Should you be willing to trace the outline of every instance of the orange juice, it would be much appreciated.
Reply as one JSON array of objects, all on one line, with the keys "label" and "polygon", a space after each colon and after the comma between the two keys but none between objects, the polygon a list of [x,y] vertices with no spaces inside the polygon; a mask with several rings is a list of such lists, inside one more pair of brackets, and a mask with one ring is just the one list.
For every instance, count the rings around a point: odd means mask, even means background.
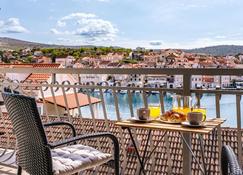
[{"label": "orange juice", "polygon": [[150,112],[150,116],[153,120],[154,119],[160,116],[161,114],[161,110],[159,106],[149,106]]},{"label": "orange juice", "polygon": [[200,108],[193,108],[193,111],[196,112],[201,112],[203,115],[203,121],[207,120],[206,119],[206,108],[198,107]]}]

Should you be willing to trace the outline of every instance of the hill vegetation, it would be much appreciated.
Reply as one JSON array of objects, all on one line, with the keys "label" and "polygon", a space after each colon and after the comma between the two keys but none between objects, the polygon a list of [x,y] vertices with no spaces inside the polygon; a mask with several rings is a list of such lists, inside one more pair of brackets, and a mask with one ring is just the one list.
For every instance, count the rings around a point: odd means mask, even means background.
[{"label": "hill vegetation", "polygon": [[223,56],[232,55],[236,55],[240,53],[243,53],[243,46],[235,45],[221,45],[217,46],[213,46],[201,48],[191,49],[183,50],[189,53],[199,53],[208,54],[216,56]]},{"label": "hill vegetation", "polygon": [[[74,49],[87,48],[91,48],[95,49],[92,51],[95,51],[100,50],[103,54],[104,49],[98,49],[101,48],[106,48],[121,49],[123,48],[117,47],[104,47],[88,45],[76,46],[75,46],[55,45],[32,42],[15,39],[4,37],[0,37],[0,50],[6,49],[10,49],[17,50],[27,48],[40,48],[51,49],[46,52],[53,51],[52,48],[58,48],[59,52],[58,54],[62,54],[60,52],[63,52],[60,50],[67,51],[64,49]],[[213,46],[201,48],[190,49],[186,49],[183,51],[190,53],[197,53],[208,54],[216,56],[236,55],[240,53],[243,53],[243,46],[235,45],[219,45],[217,46]]]}]

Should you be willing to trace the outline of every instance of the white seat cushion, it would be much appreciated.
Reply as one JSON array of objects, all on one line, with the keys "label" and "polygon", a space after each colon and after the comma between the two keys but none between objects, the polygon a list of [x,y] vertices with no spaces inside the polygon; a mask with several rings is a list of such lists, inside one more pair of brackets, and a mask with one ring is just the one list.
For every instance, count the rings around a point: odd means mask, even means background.
[{"label": "white seat cushion", "polygon": [[82,145],[80,144],[76,144],[78,145],[73,145],[55,149],[52,150],[51,155],[52,153],[52,158],[53,168],[54,174],[63,175],[74,173],[100,165],[112,159],[112,155],[111,154],[103,153],[91,147]]}]

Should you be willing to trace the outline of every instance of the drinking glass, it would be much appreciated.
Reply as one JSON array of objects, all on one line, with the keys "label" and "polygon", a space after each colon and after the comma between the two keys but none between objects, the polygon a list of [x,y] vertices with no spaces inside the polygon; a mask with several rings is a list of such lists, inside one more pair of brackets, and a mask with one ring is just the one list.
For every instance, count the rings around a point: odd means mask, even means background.
[{"label": "drinking glass", "polygon": [[176,112],[183,113],[181,114],[187,115],[187,113],[192,111],[192,100],[191,96],[187,96],[177,95],[177,94],[173,96],[173,103],[172,110]]},{"label": "drinking glass", "polygon": [[149,105],[149,107],[148,107],[150,110],[150,117],[151,119],[155,119],[159,117],[161,114],[161,109],[159,105],[156,105],[152,104],[154,105]]}]

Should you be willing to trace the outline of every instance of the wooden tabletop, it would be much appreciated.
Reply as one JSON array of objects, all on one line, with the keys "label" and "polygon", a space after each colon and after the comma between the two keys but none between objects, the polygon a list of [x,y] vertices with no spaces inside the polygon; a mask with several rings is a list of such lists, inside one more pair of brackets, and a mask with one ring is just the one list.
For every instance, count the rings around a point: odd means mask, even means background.
[{"label": "wooden tabletop", "polygon": [[210,119],[204,122],[204,127],[198,128],[187,127],[183,126],[180,124],[171,124],[154,121],[147,123],[142,123],[126,120],[121,121],[114,123],[118,126],[125,128],[140,128],[147,129],[160,130],[175,131],[184,132],[199,133],[204,134],[208,134],[214,129],[218,126],[222,124],[226,120],[218,118],[213,118],[215,119]]}]

